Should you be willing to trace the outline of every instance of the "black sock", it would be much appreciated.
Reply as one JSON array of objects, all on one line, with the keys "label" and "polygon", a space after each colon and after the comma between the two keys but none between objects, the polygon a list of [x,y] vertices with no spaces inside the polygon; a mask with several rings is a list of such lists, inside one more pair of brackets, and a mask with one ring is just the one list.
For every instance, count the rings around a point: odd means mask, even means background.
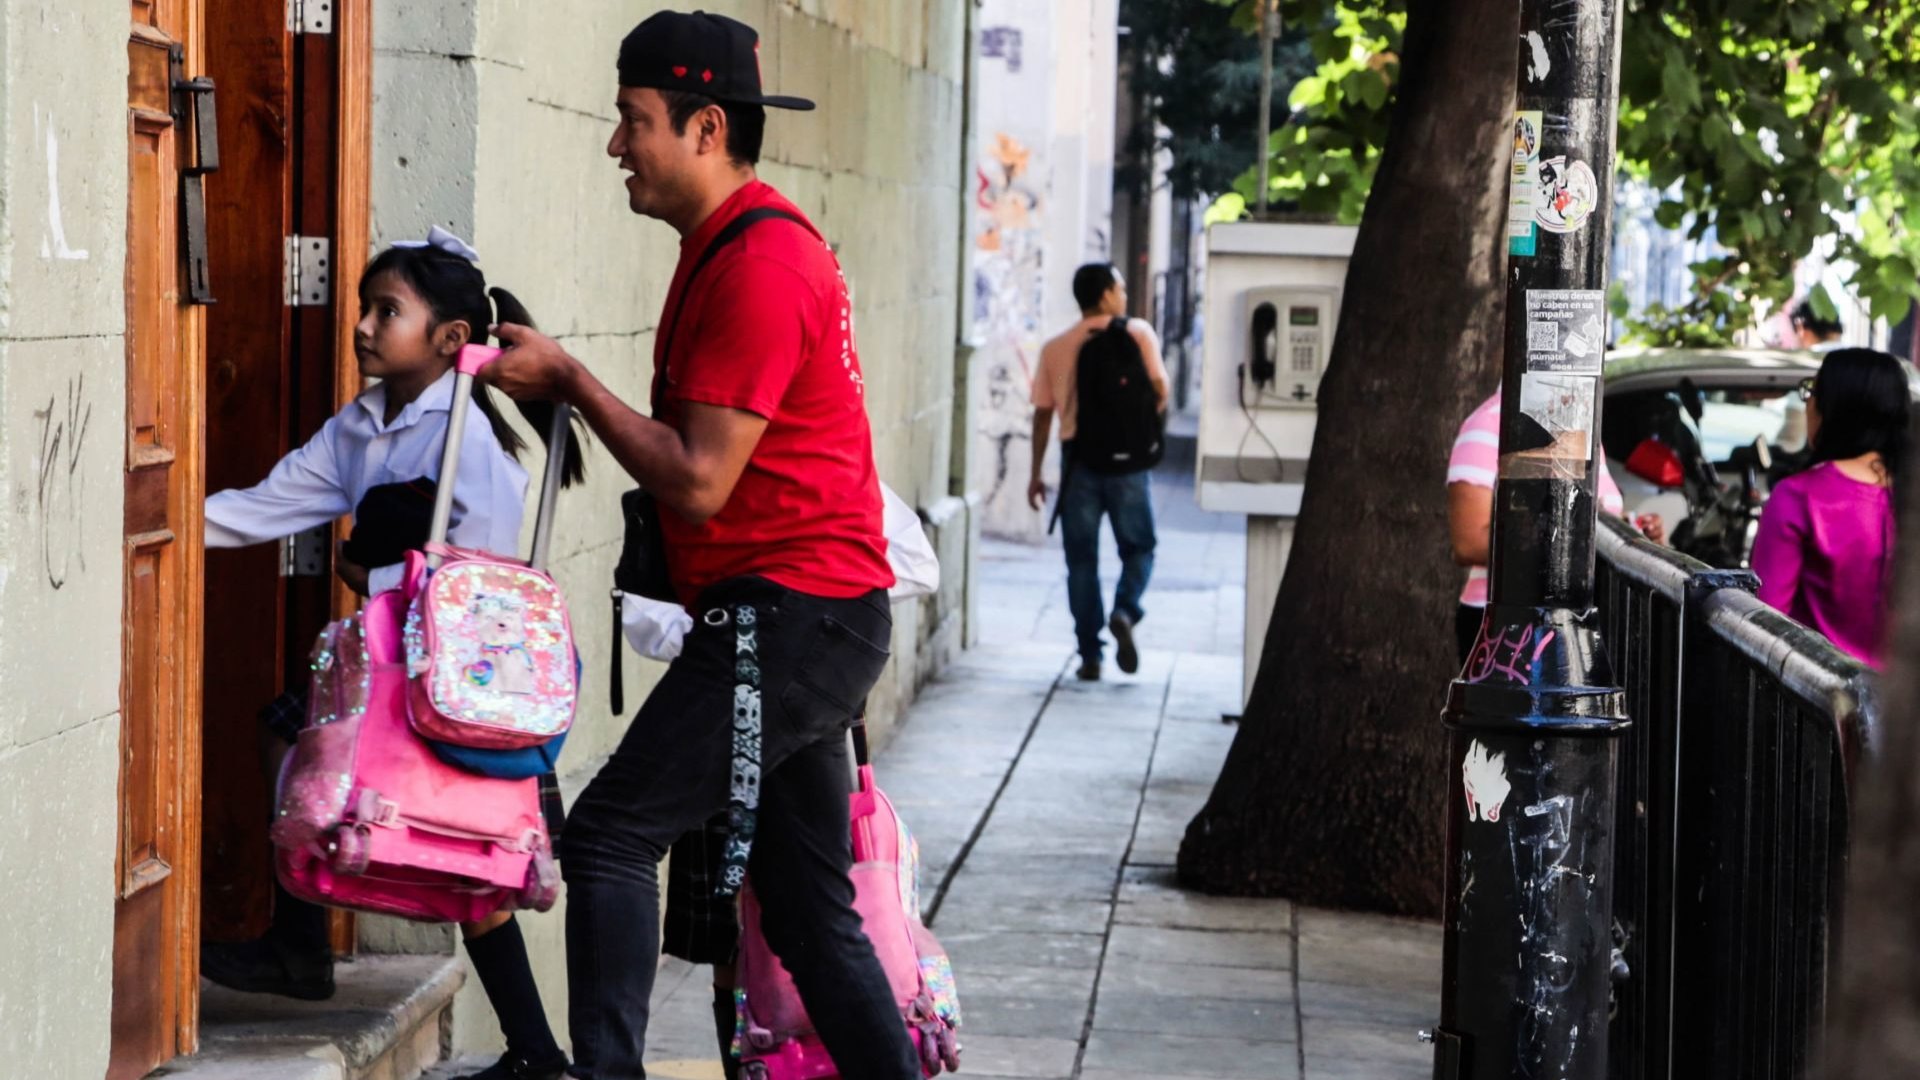
[{"label": "black sock", "polygon": [[509,1051],[533,1063],[548,1063],[563,1056],[549,1028],[517,919],[510,920],[482,936],[466,939],[465,946],[472,965],[499,1020]]},{"label": "black sock", "polygon": [[714,990],[713,1009],[722,1066],[726,1080],[738,1080],[740,1063],[733,1055],[733,1046],[737,1028],[737,1017],[734,993],[731,989],[715,986]]},{"label": "black sock", "polygon": [[276,880],[275,884],[270,935],[289,950],[304,957],[331,960],[328,912],[325,908],[295,897]]}]

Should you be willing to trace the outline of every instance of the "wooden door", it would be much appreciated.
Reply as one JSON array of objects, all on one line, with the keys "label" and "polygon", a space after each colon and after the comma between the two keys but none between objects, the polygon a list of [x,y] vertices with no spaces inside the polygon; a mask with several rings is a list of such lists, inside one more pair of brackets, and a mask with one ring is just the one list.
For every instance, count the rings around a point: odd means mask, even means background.
[{"label": "wooden door", "polygon": [[[212,271],[221,302],[208,315],[207,390],[208,492],[257,484],[291,446],[291,338],[298,308],[287,306],[283,281],[285,238],[296,232],[293,216],[295,109],[294,47],[283,3],[258,0],[207,0],[206,63],[217,84],[223,167],[207,184]],[[268,926],[273,885],[268,830],[270,782],[255,716],[283,687],[288,651],[283,632],[288,592],[275,545],[207,551],[204,698],[203,724],[204,788],[202,932],[206,940],[235,941],[258,937]]]},{"label": "wooden door", "polygon": [[142,1076],[173,1056],[195,1049],[197,1013],[198,747],[200,644],[202,311],[182,303],[187,292],[181,221],[183,163],[194,150],[188,112],[177,112],[176,80],[197,71],[200,0],[131,0],[129,48],[129,204],[126,276],[127,329],[125,521],[122,684],[122,745],[110,1080]]},{"label": "wooden door", "polygon": [[[350,330],[358,315],[354,290],[368,235],[367,183],[370,122],[371,3],[361,0],[334,4],[330,32],[293,33],[283,0],[207,0],[206,65],[219,86],[219,123],[224,145],[221,171],[208,181],[212,271],[220,286],[220,304],[208,314],[208,491],[249,486],[263,479],[282,455],[308,440],[358,387]],[[202,932],[209,941],[255,938],[268,928],[273,890],[267,831],[271,776],[256,717],[261,707],[305,677],[307,652],[320,628],[340,610],[327,559],[283,577],[281,552],[272,545],[207,552],[204,695],[205,811]],[[327,243],[326,300],[315,302],[312,287],[290,305],[282,273],[288,237]],[[343,916],[337,917],[336,948],[348,952],[352,936]]]}]

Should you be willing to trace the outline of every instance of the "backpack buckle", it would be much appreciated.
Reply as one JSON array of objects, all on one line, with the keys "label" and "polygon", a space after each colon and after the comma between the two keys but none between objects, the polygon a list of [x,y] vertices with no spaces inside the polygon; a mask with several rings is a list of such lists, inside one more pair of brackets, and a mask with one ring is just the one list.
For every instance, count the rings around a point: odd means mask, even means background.
[{"label": "backpack buckle", "polygon": [[386,828],[398,828],[400,824],[400,808],[398,804],[382,797],[370,789],[363,789],[359,798],[355,816],[361,823]]}]

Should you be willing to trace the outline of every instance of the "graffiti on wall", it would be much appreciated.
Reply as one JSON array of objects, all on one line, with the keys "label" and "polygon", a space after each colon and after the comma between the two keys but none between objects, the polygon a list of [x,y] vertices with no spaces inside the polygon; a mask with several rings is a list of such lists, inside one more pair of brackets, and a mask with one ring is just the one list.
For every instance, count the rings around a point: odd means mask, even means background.
[{"label": "graffiti on wall", "polygon": [[82,543],[84,536],[84,449],[91,422],[92,405],[85,390],[84,375],[69,380],[65,394],[50,396],[44,408],[33,411],[40,424],[36,495],[43,563],[49,586],[56,591],[63,588],[76,570],[84,573],[86,565]]},{"label": "graffiti on wall", "polygon": [[983,59],[1004,59],[1010,73],[1018,74],[1022,68],[1023,35],[1021,30],[1015,27],[997,26],[982,30],[980,54]]},{"label": "graffiti on wall", "polygon": [[1032,414],[1030,387],[1037,364],[1044,296],[1042,224],[1042,200],[1032,181],[1033,151],[1016,138],[1004,132],[995,133],[977,169],[974,280],[975,338],[983,343],[986,399],[980,412],[979,433],[987,442],[990,473],[987,496],[990,520],[1009,522],[1021,519],[994,513],[1002,509],[1026,515],[1023,477],[1030,451]]},{"label": "graffiti on wall", "polygon": [[50,109],[46,113],[43,125],[41,108],[36,103],[33,114],[37,138],[44,133],[47,177],[46,233],[41,237],[40,258],[68,261],[87,261],[90,256],[89,250],[73,247],[69,242],[61,201],[59,143],[54,116]]}]

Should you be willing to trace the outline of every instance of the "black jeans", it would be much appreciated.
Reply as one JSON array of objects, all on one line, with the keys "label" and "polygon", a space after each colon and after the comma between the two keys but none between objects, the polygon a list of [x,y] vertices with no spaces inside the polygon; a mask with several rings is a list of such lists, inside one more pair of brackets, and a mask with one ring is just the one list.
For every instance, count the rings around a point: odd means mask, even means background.
[{"label": "black jeans", "polygon": [[1485,613],[1484,607],[1461,604],[1456,607],[1455,627],[1458,662],[1463,668],[1477,641],[1479,632]]},{"label": "black jeans", "polygon": [[674,841],[728,805],[737,641],[731,625],[714,625],[708,614],[749,603],[757,610],[763,734],[760,804],[749,873],[763,910],[763,934],[790,973],[817,1030],[845,1080],[919,1080],[919,1065],[884,973],[853,909],[848,806],[851,773],[843,734],[886,663],[892,616],[883,591],[847,601],[811,597],[753,577],[723,583],[704,594],[692,610],[696,622],[680,655],[638,713],[622,743],[574,805],[560,857],[568,892],[567,935],[574,1076],[594,1080],[632,1080],[645,1076],[642,1057],[658,958],[658,863]]}]

